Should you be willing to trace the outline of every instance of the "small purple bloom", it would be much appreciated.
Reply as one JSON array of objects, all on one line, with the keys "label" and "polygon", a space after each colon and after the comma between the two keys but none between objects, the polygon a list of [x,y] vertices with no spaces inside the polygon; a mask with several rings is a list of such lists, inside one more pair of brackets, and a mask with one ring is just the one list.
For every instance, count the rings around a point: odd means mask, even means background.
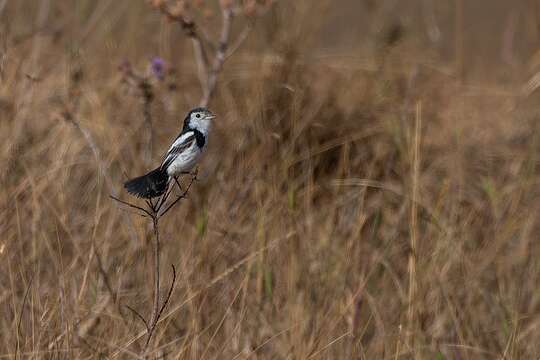
[{"label": "small purple bloom", "polygon": [[158,57],[154,57],[151,61],[151,71],[154,76],[159,80],[163,80],[165,76],[165,70],[166,64],[164,60]]}]

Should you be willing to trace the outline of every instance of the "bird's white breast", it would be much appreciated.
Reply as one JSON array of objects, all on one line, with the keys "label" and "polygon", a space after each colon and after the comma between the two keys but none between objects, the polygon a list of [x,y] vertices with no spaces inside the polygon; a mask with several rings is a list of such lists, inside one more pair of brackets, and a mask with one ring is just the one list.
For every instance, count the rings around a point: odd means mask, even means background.
[{"label": "bird's white breast", "polygon": [[192,170],[199,160],[202,154],[203,147],[202,149],[197,146],[194,140],[192,145],[177,156],[174,161],[170,164],[167,170],[168,175],[171,176],[179,175],[182,173],[188,172]]}]

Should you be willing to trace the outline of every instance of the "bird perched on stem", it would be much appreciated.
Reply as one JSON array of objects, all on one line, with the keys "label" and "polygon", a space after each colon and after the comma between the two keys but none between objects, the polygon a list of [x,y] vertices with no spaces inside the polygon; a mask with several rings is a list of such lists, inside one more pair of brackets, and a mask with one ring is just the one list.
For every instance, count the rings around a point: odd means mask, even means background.
[{"label": "bird perched on stem", "polygon": [[138,197],[148,199],[160,196],[165,193],[171,180],[178,176],[189,172],[197,164],[201,157],[207,146],[209,132],[211,128],[212,119],[216,117],[212,112],[205,108],[196,108],[187,113],[182,130],[166,153],[160,166],[146,174],[132,179],[124,183],[125,189],[130,193]]}]

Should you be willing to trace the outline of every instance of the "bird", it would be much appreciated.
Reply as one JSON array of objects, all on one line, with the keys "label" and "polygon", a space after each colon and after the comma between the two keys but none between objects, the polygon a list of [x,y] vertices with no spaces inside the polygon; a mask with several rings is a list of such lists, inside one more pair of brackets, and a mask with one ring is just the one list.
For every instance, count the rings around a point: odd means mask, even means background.
[{"label": "bird", "polygon": [[167,151],[159,167],[151,171],[144,175],[131,179],[124,183],[124,188],[131,194],[137,197],[142,198],[149,199],[160,196],[165,193],[171,180],[180,175],[185,174],[190,172],[200,160],[202,155],[208,146],[208,138],[213,120],[216,116],[209,110],[203,107],[191,109],[184,120],[183,127],[181,131]]}]

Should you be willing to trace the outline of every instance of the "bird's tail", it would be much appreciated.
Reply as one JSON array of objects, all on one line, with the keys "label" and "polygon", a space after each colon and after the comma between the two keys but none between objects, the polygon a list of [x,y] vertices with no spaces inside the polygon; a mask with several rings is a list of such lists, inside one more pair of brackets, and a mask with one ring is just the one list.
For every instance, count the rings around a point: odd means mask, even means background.
[{"label": "bird's tail", "polygon": [[157,168],[142,176],[134,178],[124,183],[124,188],[130,193],[138,197],[145,198],[153,198],[162,195],[166,191],[168,183],[169,177],[165,169]]}]

